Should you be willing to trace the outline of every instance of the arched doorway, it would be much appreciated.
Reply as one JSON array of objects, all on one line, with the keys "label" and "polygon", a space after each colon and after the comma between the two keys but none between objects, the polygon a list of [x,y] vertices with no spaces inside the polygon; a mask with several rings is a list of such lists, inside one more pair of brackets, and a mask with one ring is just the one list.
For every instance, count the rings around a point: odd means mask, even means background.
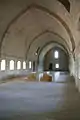
[{"label": "arched doorway", "polygon": [[50,50],[48,51],[44,57],[43,66],[43,70],[46,71],[69,71],[69,56],[64,50],[59,47],[56,46],[54,47]]},{"label": "arched doorway", "polygon": [[[39,55],[38,60],[38,71],[51,71],[49,70],[54,71],[69,71],[69,66],[70,62],[69,64],[70,58],[70,53],[69,52],[71,51],[66,51],[68,50],[59,44],[57,43],[52,43],[50,44],[49,44],[43,48]],[[55,53],[57,53],[57,56],[55,56]]]}]

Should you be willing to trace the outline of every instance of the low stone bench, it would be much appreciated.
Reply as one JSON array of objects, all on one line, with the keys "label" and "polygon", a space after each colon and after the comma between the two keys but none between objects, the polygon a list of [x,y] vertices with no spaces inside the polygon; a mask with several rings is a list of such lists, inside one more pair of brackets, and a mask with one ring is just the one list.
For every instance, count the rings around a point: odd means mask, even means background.
[{"label": "low stone bench", "polygon": [[47,82],[52,82],[52,76],[51,76],[46,73],[45,74],[44,72],[43,77],[40,78],[40,81]]}]

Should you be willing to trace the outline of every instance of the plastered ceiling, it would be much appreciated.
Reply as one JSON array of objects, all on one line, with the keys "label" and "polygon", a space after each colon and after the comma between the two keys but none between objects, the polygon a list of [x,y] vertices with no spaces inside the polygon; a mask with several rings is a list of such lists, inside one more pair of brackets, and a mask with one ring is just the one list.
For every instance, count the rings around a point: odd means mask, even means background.
[{"label": "plastered ceiling", "polygon": [[0,49],[1,55],[20,57],[24,58],[29,57],[30,59],[30,55],[34,55],[32,56],[35,57],[34,54],[35,53],[37,48],[40,47],[40,49],[45,45],[50,42],[53,41],[55,41],[61,44],[70,52],[76,51],[75,50],[75,49],[79,42],[79,34],[76,30],[76,23],[74,17],[73,9],[75,1],[76,0],[73,0],[73,2],[70,0],[71,7],[70,14],[65,8],[59,1],[55,0],[16,0],[0,0]]}]

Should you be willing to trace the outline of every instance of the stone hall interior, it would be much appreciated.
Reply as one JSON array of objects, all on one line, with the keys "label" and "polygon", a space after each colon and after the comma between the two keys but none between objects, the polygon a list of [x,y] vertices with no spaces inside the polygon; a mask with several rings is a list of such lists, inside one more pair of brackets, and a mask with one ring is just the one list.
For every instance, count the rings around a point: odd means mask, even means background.
[{"label": "stone hall interior", "polygon": [[0,120],[80,120],[80,0],[0,0]]}]

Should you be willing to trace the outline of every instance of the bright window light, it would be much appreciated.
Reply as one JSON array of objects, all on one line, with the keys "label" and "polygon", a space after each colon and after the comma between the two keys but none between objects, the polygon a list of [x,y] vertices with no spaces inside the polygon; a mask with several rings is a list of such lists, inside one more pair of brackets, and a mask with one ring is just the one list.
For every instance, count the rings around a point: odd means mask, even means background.
[{"label": "bright window light", "polygon": [[50,71],[47,71],[47,74],[50,74]]},{"label": "bright window light", "polygon": [[18,70],[21,69],[21,62],[19,60],[17,63],[17,68]]},{"label": "bright window light", "polygon": [[29,63],[29,69],[31,69],[32,65],[30,60]]},{"label": "bright window light", "polygon": [[57,59],[59,58],[59,53],[60,52],[56,51],[54,53],[54,58]]},{"label": "bright window light", "polygon": [[56,68],[58,69],[59,68],[59,64],[56,64],[55,67]]},{"label": "bright window light", "polygon": [[10,62],[10,70],[14,70],[14,61],[12,59]]},{"label": "bright window light", "polygon": [[23,69],[26,69],[26,62],[24,60],[23,65]]},{"label": "bright window light", "polygon": [[4,71],[6,67],[6,63],[5,60],[2,60],[1,63],[1,70]]}]

